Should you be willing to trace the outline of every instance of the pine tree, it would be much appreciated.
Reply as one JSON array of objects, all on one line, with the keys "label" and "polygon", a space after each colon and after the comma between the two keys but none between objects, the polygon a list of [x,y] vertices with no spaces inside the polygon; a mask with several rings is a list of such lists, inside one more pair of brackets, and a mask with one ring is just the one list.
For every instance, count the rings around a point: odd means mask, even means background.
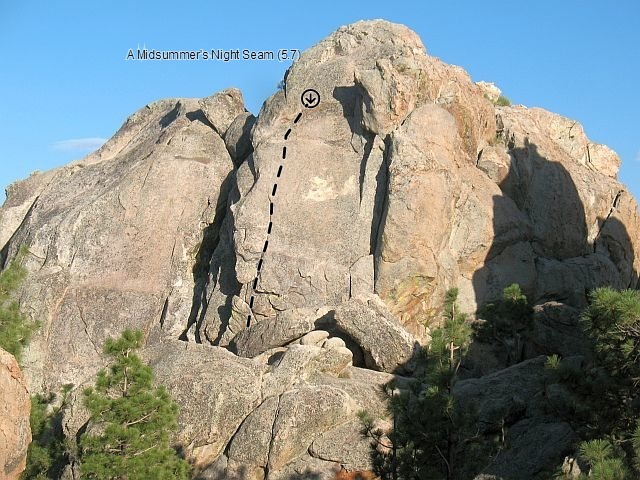
[{"label": "pine tree", "polygon": [[37,323],[28,321],[27,317],[21,312],[19,304],[13,297],[14,294],[23,283],[27,274],[26,270],[22,265],[22,261],[28,250],[22,248],[16,257],[5,270],[0,273],[0,347],[14,355],[19,362],[24,347],[28,344],[34,330],[38,327]]},{"label": "pine tree", "polygon": [[88,432],[83,435],[80,442],[80,465],[82,477],[89,479],[184,479],[188,478],[188,464],[169,446],[169,433],[176,425],[178,409],[163,386],[155,386],[153,374],[149,366],[145,365],[135,352],[142,344],[142,332],[126,330],[119,339],[107,339],[103,352],[114,360],[109,368],[98,373],[95,388],[88,388],[85,392],[85,403],[91,415]]},{"label": "pine tree", "polygon": [[594,364],[586,376],[577,383],[580,388],[576,392],[584,402],[585,422],[589,428],[583,430],[583,438],[590,439],[579,444],[578,453],[589,469],[580,478],[600,480],[624,480],[638,477],[640,471],[640,396],[637,392],[640,385],[640,291],[634,290],[618,291],[608,287],[594,290],[589,296],[589,305],[584,311],[581,318],[584,330],[591,342],[595,358]]},{"label": "pine tree", "polygon": [[46,396],[38,394],[32,396],[31,401],[30,423],[32,435],[32,440],[28,450],[26,467],[20,478],[26,480],[44,480],[52,478],[59,478],[68,460],[64,444],[64,437],[61,426],[62,412],[73,385],[68,384],[62,387],[60,402],[56,402],[56,395],[50,394]]},{"label": "pine tree", "polygon": [[589,467],[589,474],[581,474],[581,478],[596,480],[626,480],[631,478],[628,470],[625,465],[621,455],[615,453],[612,445],[609,441],[601,439],[582,442],[579,446],[579,455]]},{"label": "pine tree", "polygon": [[595,365],[598,376],[593,389],[598,388],[598,395],[594,396],[594,402],[598,402],[594,409],[598,414],[598,422],[601,430],[621,438],[630,435],[635,427],[637,418],[640,416],[638,388],[640,384],[640,291],[630,290],[617,291],[610,288],[599,288],[590,293],[588,307],[583,311],[582,319],[584,330],[591,342],[595,356]]},{"label": "pine tree", "polygon": [[385,454],[374,454],[374,462],[378,473],[385,479],[414,479],[437,480],[454,478],[461,462],[457,456],[468,433],[468,420],[456,409],[453,389],[461,362],[470,340],[470,328],[465,315],[457,310],[457,289],[452,289],[446,294],[443,325],[432,332],[432,339],[421,363],[420,371],[405,390],[395,390],[390,399],[390,412],[394,419],[393,429],[387,437],[380,431],[375,429],[373,419],[363,411],[360,416],[365,431],[374,441],[374,446]]}]

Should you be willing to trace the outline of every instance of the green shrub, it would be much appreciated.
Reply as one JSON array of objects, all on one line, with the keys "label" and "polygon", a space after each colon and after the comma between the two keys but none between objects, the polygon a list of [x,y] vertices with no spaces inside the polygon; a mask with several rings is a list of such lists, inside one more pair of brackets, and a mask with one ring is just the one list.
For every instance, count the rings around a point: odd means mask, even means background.
[{"label": "green shrub", "polygon": [[474,339],[478,341],[492,346],[496,354],[506,355],[506,366],[523,361],[523,346],[529,337],[532,324],[532,309],[530,303],[518,284],[511,284],[504,289],[501,299],[484,305],[479,311],[479,316],[486,321],[476,324],[474,328]]},{"label": "green shrub", "polygon": [[22,262],[27,252],[27,249],[21,249],[16,258],[11,262],[7,268],[0,273],[0,347],[14,355],[19,363],[23,349],[28,344],[33,333],[38,327],[37,323],[29,321],[26,316],[21,312],[19,303],[15,300],[14,295],[24,281],[27,274],[26,269],[22,266]]},{"label": "green shrub", "polygon": [[67,461],[67,457],[61,425],[62,410],[66,403],[67,397],[72,385],[65,385],[62,390],[62,398],[58,406],[54,406],[56,397],[52,394],[45,396],[38,394],[32,396],[31,403],[30,423],[32,435],[32,440],[28,450],[26,467],[20,479],[29,480],[44,480],[52,478],[59,478]]},{"label": "green shrub", "polygon": [[80,471],[83,479],[101,479],[126,478],[130,480],[153,478],[158,479],[188,479],[189,466],[186,461],[180,458],[169,443],[169,433],[176,425],[178,408],[163,386],[155,386],[152,370],[134,353],[142,344],[142,332],[126,330],[119,339],[107,339],[103,352],[112,359],[111,367],[98,373],[95,387],[85,390],[85,404],[91,414],[88,430],[80,439]]},{"label": "green shrub", "polygon": [[511,106],[511,102],[509,98],[501,94],[495,102],[495,105],[500,106]]}]

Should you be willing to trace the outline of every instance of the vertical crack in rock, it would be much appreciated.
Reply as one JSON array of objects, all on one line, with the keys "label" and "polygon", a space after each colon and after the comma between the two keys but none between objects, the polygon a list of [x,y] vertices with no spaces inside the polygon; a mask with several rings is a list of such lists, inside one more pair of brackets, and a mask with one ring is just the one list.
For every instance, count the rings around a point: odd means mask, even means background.
[{"label": "vertical crack in rock", "polygon": [[[204,318],[208,305],[207,288],[211,279],[210,268],[211,260],[219,244],[221,228],[227,214],[231,187],[235,174],[235,169],[227,175],[222,183],[217,201],[213,220],[205,228],[202,233],[202,239],[195,257],[195,262],[192,271],[194,282],[194,287],[192,299],[192,305],[186,326],[179,338],[181,340],[187,340],[188,331],[196,324],[200,324]],[[195,328],[195,341],[201,344],[200,328]]]},{"label": "vertical crack in rock", "polygon": [[84,327],[84,331],[89,341],[98,355],[101,355],[101,350],[97,346],[91,337],[88,330],[89,328],[88,323],[84,317],[83,311],[80,302],[78,301],[77,292],[75,292],[75,302],[78,309],[80,319]]},{"label": "vertical crack in rock", "polygon": [[384,145],[383,160],[376,178],[376,190],[374,200],[374,207],[371,227],[370,242],[370,254],[374,256],[373,274],[374,290],[377,282],[379,269],[379,263],[381,260],[382,236],[388,212],[388,194],[390,178],[390,156],[392,140],[390,135],[387,135],[384,140]]},{"label": "vertical crack in rock", "polygon": [[616,194],[612,203],[610,209],[608,213],[602,222],[594,239],[593,244],[593,252],[596,253],[598,240],[599,240],[602,233],[608,221],[614,212],[618,207],[622,196],[625,192],[625,190],[619,190]]},{"label": "vertical crack in rock", "polygon": [[267,463],[265,466],[265,480],[269,480],[270,469],[269,464],[270,466],[271,456],[275,440],[276,431],[276,427],[279,417],[280,413],[280,409],[282,398],[282,393],[278,397],[278,402],[272,426],[271,437],[268,450],[267,457]]},{"label": "vertical crack in rock", "polygon": [[169,302],[170,293],[165,299],[161,313],[159,322],[161,330],[162,329],[163,329],[167,314]]}]

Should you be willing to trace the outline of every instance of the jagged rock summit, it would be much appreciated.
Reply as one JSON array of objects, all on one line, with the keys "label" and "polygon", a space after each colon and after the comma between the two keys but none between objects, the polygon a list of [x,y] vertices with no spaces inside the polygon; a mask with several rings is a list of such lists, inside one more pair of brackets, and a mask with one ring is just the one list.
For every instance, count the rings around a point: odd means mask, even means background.
[{"label": "jagged rock summit", "polygon": [[[311,470],[329,479],[341,468],[364,470],[371,468],[368,441],[359,436],[358,410],[384,417],[386,408],[379,387],[412,371],[414,353],[429,339],[429,326],[436,324],[446,290],[457,285],[466,312],[498,297],[505,286],[517,282],[539,307],[540,344],[528,349],[526,371],[538,376],[540,345],[572,348],[560,340],[568,329],[553,312],[584,306],[586,291],[598,286],[636,287],[640,268],[640,219],[635,201],[616,177],[620,161],[612,150],[589,141],[578,123],[537,108],[494,106],[495,89],[473,82],[463,70],[428,55],[418,36],[406,27],[379,20],[346,25],[301,55],[287,72],[283,88],[267,99],[257,118],[245,110],[240,91],[229,89],[204,99],[160,100],[132,115],[110,141],[85,159],[13,184],[0,211],[0,262],[6,266],[23,244],[29,248],[26,265],[30,273],[20,298],[29,315],[43,324],[25,355],[25,375],[34,393],[73,383],[79,393],[105,362],[100,350],[105,340],[128,327],[143,329],[146,340],[144,355],[181,406],[180,425],[174,439],[206,478],[280,479]],[[536,419],[525,404],[513,421],[522,431],[562,431],[554,457],[572,440],[566,425]],[[508,385],[522,370],[518,366],[458,385],[472,400],[492,384]],[[64,418],[64,432],[72,439],[88,420],[79,401],[72,402]],[[304,108],[299,99],[308,87],[317,90],[322,100],[314,109]],[[513,440],[518,448],[504,457],[522,458],[534,442]]]}]

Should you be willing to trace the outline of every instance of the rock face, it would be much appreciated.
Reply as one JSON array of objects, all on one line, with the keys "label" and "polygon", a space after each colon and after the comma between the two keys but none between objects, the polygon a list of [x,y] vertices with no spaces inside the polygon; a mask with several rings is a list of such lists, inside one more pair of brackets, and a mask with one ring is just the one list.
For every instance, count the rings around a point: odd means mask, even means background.
[{"label": "rock face", "polygon": [[221,129],[230,122],[229,117],[243,114],[242,99],[237,90],[217,94],[234,102],[219,102],[222,106],[214,113],[204,114],[197,100],[164,100],[147,106],[129,118],[116,135],[95,153],[80,161],[47,174],[34,175],[28,181],[13,185],[1,213],[17,211],[19,199],[31,205],[18,225],[12,220],[11,241],[4,246],[1,259],[12,257],[21,244],[28,246],[30,253],[26,266],[30,273],[21,300],[29,309],[29,315],[43,324],[41,335],[37,336],[25,358],[27,377],[35,391],[67,383],[80,384],[90,379],[101,365],[100,352],[105,339],[129,327],[140,328],[150,337],[169,335],[176,338],[188,327],[185,318],[192,322],[201,299],[198,293],[204,287],[201,273],[218,240],[219,218],[224,212],[233,164],[223,140],[210,124],[212,118]]},{"label": "rock face", "polygon": [[[283,88],[267,99],[257,118],[245,110],[240,92],[232,88],[207,98],[162,100],[139,110],[100,150],[82,160],[12,185],[0,213],[0,265],[6,265],[23,244],[30,249],[25,263],[30,275],[19,297],[28,314],[43,325],[26,354],[26,377],[34,392],[90,383],[105,360],[100,352],[105,339],[129,327],[143,329],[147,343],[143,354],[181,406],[180,424],[174,438],[205,478],[283,479],[308,473],[332,479],[340,469],[365,470],[372,468],[358,437],[357,410],[365,409],[377,417],[387,416],[380,386],[411,372],[415,352],[429,340],[429,329],[437,323],[446,290],[458,286],[462,308],[469,312],[501,295],[504,286],[517,282],[536,305],[531,343],[521,356],[528,361],[498,372],[481,364],[482,378],[465,380],[456,387],[462,400],[480,408],[488,432],[506,418],[511,424],[510,449],[490,474],[508,475],[507,467],[531,454],[535,464],[549,463],[573,438],[566,424],[538,415],[534,401],[541,388],[540,354],[584,355],[576,321],[587,291],[598,286],[636,287],[640,268],[640,218],[635,201],[616,178],[620,160],[609,148],[589,141],[578,123],[537,108],[493,106],[500,91],[491,85],[474,83],[464,71],[428,55],[419,37],[404,26],[372,20],[343,27],[301,55],[286,73]],[[80,405],[71,403],[63,427],[70,438],[86,423]],[[321,95],[315,108],[305,108],[299,98],[310,87]],[[544,434],[558,437],[557,443],[530,451]],[[519,399],[508,393],[515,383],[528,393]],[[539,471],[533,464],[526,475]]]},{"label": "rock face", "polygon": [[29,418],[31,405],[29,391],[21,371],[14,357],[6,351],[0,349],[0,405],[0,477],[7,480],[17,480],[24,469],[26,461],[27,449],[31,441],[31,432]]}]

